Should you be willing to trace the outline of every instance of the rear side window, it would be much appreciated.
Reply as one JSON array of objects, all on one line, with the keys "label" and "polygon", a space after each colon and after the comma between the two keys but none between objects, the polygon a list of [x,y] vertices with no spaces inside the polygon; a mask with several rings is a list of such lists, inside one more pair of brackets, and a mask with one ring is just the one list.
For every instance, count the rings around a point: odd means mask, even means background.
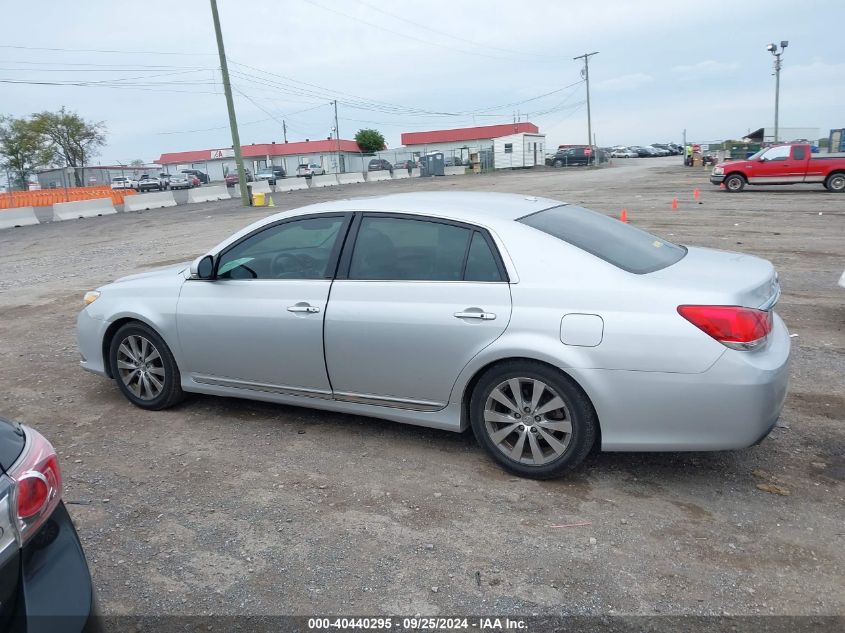
[{"label": "rear side window", "polygon": [[654,235],[599,213],[581,207],[565,205],[544,210],[522,218],[517,221],[553,236],[596,256],[625,271],[637,274],[649,273],[668,267],[682,259],[687,252],[686,248],[664,240]]},{"label": "rear side window", "polygon": [[803,146],[793,146],[793,159],[798,160],[804,160],[806,157],[806,148]]},{"label": "rear side window", "polygon": [[364,217],[357,236],[349,267],[348,279],[367,280],[459,281],[503,281],[499,265],[487,240],[481,232],[467,227],[433,221],[388,217]]}]

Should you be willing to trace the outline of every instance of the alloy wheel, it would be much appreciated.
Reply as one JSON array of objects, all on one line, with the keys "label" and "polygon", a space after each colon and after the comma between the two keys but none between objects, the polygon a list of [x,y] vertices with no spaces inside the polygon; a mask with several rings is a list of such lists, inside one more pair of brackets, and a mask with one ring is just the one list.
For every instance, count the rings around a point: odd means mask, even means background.
[{"label": "alloy wheel", "polygon": [[511,460],[524,464],[538,466],[549,463],[564,454],[572,439],[572,418],[564,400],[556,390],[541,380],[525,377],[517,377],[503,381],[490,392],[484,407],[484,420],[485,430],[495,446]]},{"label": "alloy wheel", "polygon": [[159,396],[164,388],[165,378],[165,371],[161,355],[153,343],[143,336],[134,334],[126,337],[120,344],[117,351],[117,367],[121,380],[128,390],[138,398],[142,400],[153,400]]}]

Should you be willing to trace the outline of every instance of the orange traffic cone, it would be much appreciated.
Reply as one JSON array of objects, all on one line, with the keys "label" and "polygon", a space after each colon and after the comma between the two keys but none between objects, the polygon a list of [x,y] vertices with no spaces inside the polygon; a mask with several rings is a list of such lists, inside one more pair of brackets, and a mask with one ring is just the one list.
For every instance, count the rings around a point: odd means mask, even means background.
[{"label": "orange traffic cone", "polygon": [[678,202],[677,197],[673,197],[671,207],[673,210],[677,210],[678,208]]},{"label": "orange traffic cone", "polygon": [[627,211],[624,207],[621,211],[620,218],[619,218],[622,223],[628,223],[628,216]]},{"label": "orange traffic cone", "polygon": [[724,182],[722,182],[721,184],[720,182],[719,188],[722,190],[726,189]]},{"label": "orange traffic cone", "polygon": [[697,188],[695,188],[693,192],[693,197],[696,201],[697,200],[700,198],[700,190]]}]

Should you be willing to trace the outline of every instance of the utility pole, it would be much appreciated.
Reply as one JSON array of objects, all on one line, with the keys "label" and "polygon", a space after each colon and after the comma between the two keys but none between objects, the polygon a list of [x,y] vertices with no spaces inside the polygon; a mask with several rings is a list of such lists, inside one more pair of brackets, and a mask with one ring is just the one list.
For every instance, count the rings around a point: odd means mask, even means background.
[{"label": "utility pole", "polygon": [[286,124],[285,120],[282,121],[283,127],[283,134],[284,142],[287,143],[287,133]]},{"label": "utility pole", "polygon": [[341,173],[341,156],[340,139],[338,118],[337,101],[338,100],[334,100],[333,103],[334,108],[335,128],[335,132],[337,152],[337,174]]},{"label": "utility pole", "polygon": [[243,206],[250,206],[250,198],[244,168],[238,129],[231,88],[227,63],[219,18],[216,0],[210,0],[212,14],[220,62],[222,79],[227,105],[234,151]]},{"label": "utility pole", "polygon": [[582,74],[586,82],[586,98],[587,112],[588,134],[588,144],[591,149],[591,154],[593,157],[593,164],[595,164],[594,150],[592,145],[593,141],[591,122],[590,86],[589,81],[589,58],[599,53],[596,51],[572,58],[573,60],[584,59],[584,67]]},{"label": "utility pole", "polygon": [[788,41],[780,41],[780,51],[775,43],[771,43],[767,46],[767,50],[775,57],[774,67],[775,71],[776,83],[775,108],[774,115],[774,142],[779,143],[779,89],[780,73],[782,66],[781,56],[788,45]]}]

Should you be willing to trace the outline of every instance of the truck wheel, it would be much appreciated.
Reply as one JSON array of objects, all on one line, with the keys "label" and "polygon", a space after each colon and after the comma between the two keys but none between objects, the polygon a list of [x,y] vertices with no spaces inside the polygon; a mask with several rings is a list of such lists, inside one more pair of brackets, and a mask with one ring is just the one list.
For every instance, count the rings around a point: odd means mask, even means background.
[{"label": "truck wheel", "polygon": [[562,161],[558,160],[553,161],[553,165],[555,168],[559,168],[563,166],[563,165]]},{"label": "truck wheel", "polygon": [[726,190],[730,192],[739,192],[743,190],[745,186],[746,182],[744,177],[740,175],[736,174],[732,174],[726,178],[724,182]]},{"label": "truck wheel", "polygon": [[829,176],[825,185],[828,190],[832,192],[839,193],[845,192],[845,173],[838,172],[840,173],[835,173]]}]

